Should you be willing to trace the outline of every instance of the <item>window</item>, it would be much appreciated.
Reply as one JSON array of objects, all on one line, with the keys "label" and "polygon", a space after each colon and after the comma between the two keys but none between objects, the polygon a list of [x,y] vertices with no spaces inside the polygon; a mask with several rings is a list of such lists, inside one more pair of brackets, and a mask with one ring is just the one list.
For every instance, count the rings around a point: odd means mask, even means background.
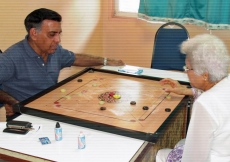
[{"label": "window", "polygon": [[139,4],[140,0],[114,0],[115,4],[115,16],[130,17],[137,17],[138,10],[139,8]]}]

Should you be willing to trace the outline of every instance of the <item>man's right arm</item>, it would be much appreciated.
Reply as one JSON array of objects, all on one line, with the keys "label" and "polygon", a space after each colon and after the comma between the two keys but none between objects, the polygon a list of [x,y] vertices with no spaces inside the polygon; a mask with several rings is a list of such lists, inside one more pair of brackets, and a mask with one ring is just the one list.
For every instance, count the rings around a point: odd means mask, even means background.
[{"label": "man's right arm", "polygon": [[4,103],[5,104],[6,114],[8,116],[10,116],[14,114],[12,106],[17,103],[19,102],[14,98],[8,94],[1,90],[0,91],[0,102]]}]

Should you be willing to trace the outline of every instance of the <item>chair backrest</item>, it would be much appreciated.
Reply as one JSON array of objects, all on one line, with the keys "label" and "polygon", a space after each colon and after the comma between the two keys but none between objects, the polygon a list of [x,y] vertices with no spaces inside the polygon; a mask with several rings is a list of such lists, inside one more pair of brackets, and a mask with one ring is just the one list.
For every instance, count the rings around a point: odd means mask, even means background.
[{"label": "chair backrest", "polygon": [[[183,71],[183,67],[185,64],[185,58],[186,56],[180,52],[180,46],[182,42],[188,39],[189,39],[189,35],[187,29],[182,25],[178,23],[170,22],[163,25],[158,29],[156,33],[155,38],[152,61],[151,66],[151,68],[157,69],[168,70],[176,70]],[[174,27],[166,28],[164,27],[171,25]]]}]

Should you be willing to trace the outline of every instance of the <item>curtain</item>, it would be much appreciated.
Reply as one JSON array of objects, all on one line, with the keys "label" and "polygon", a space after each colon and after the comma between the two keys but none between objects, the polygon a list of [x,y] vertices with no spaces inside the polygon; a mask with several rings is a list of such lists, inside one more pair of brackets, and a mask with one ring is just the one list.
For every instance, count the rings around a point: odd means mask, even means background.
[{"label": "curtain", "polygon": [[152,21],[171,22],[171,21],[183,24],[186,23],[194,24],[200,26],[202,26],[208,29],[230,29],[230,0],[140,0],[139,10],[138,17],[145,20]]}]

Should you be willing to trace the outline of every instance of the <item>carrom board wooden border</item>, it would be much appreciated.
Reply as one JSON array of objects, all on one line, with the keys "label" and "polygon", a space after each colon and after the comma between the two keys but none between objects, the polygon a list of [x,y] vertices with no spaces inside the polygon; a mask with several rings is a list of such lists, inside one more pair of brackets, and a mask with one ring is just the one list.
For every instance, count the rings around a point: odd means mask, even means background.
[{"label": "carrom board wooden border", "polygon": [[[132,74],[123,73],[109,70],[101,69],[90,68],[86,68],[81,71],[67,78],[53,86],[52,86],[29,98],[19,103],[14,105],[13,108],[14,112],[19,112],[23,114],[26,114],[35,116],[52,120],[80,126],[107,132],[125,136],[139,139],[155,143],[160,136],[164,133],[164,129],[166,125],[170,122],[175,115],[180,109],[185,108],[185,106],[183,106],[187,103],[188,97],[189,96],[185,96],[174,110],[160,127],[155,133],[142,132],[118,127],[100,123],[90,121],[58,114],[53,113],[35,109],[28,107],[24,106],[31,102],[35,100],[49,92],[61,86],[85,73],[89,72],[93,72],[95,71],[113,74],[126,76],[146,79],[158,81],[162,79],[162,78],[148,76]],[[189,86],[189,83],[180,81],[179,80],[180,84],[187,85]]]}]

